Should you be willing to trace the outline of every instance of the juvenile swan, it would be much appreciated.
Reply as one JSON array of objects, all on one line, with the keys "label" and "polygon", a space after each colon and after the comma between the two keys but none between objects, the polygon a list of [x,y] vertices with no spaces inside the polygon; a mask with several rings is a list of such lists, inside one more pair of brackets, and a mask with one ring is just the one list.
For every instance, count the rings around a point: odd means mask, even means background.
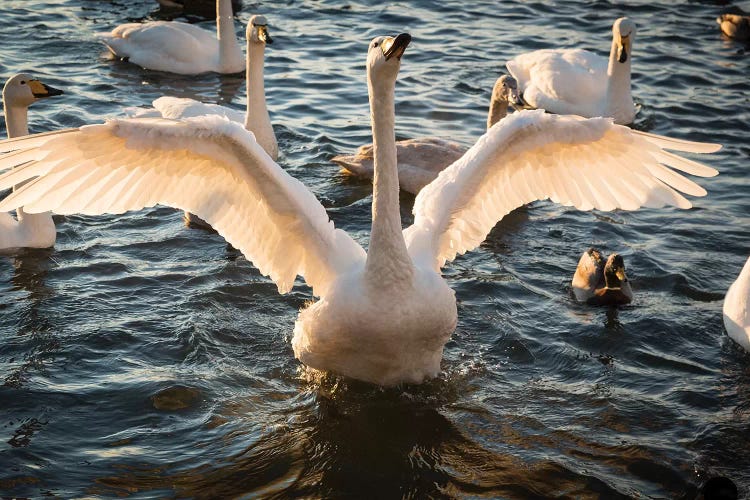
[{"label": "juvenile swan", "polygon": [[[416,195],[422,188],[436,178],[443,169],[457,160],[466,152],[466,148],[454,142],[434,137],[425,137],[398,141],[397,146],[398,175],[400,188]],[[521,106],[515,79],[506,74],[497,79],[492,92],[487,121],[487,129],[506,116],[509,104],[515,107]],[[372,179],[374,174],[374,165],[373,144],[368,144],[360,147],[354,155],[342,155],[334,157],[330,160],[338,164],[351,173],[360,177]]]},{"label": "juvenile swan", "polygon": [[725,327],[728,334],[731,338],[746,350],[750,352],[750,257],[749,257],[735,282],[729,288],[724,300],[723,309],[723,318]]},{"label": "juvenile swan", "polygon": [[630,130],[603,118],[585,119],[528,111],[512,114],[496,124],[462,157],[422,190],[414,202],[414,224],[402,232],[396,155],[394,93],[401,58],[411,38],[407,33],[396,37],[380,36],[370,42],[366,64],[375,151],[375,167],[370,244],[367,252],[345,232],[334,227],[322,205],[306,187],[273,162],[244,127],[216,115],[173,121],[156,118],[111,120],[106,123],[8,141],[1,146],[18,150],[0,158],[0,170],[19,167],[0,176],[0,189],[30,179],[29,183],[0,204],[0,210],[23,204],[28,210],[91,214],[120,213],[161,203],[192,212],[204,219],[286,293],[294,286],[296,276],[301,275],[319,299],[299,313],[291,343],[296,357],[310,367],[377,384],[418,383],[439,373],[443,349],[458,322],[455,294],[440,274],[442,267],[458,255],[479,246],[496,222],[516,207],[545,198],[587,210],[634,209],[670,205],[688,209],[691,205],[677,190],[695,196],[706,195],[705,190],[672,169],[700,176],[715,176],[716,170],[666,152],[663,148],[694,152],[712,152],[720,146],[675,140]]},{"label": "juvenile swan", "polygon": [[[63,91],[46,85],[30,75],[22,72],[9,78],[4,87],[2,94],[7,134],[11,138],[28,135],[28,106],[42,99],[63,94]],[[55,225],[49,212],[35,214],[27,213],[21,208],[17,207],[17,219],[5,211],[0,213],[0,252],[24,247],[39,248],[53,247],[56,239]]]},{"label": "juvenile swan", "polygon": [[559,114],[572,114],[588,117],[612,117],[617,124],[631,124],[637,112],[631,96],[631,52],[636,30],[635,25],[627,16],[616,20],[613,26],[613,39],[609,59],[581,49],[545,49],[522,54],[507,62],[506,67],[519,84],[522,99],[530,106]]},{"label": "juvenile swan", "polygon": [[120,25],[110,32],[96,34],[116,57],[125,59],[144,68],[149,69],[189,75],[208,72],[227,73],[238,73],[244,70],[245,64],[243,55],[235,34],[231,0],[216,0],[216,34],[191,24],[173,21],[157,21],[142,23],[128,23]]}]

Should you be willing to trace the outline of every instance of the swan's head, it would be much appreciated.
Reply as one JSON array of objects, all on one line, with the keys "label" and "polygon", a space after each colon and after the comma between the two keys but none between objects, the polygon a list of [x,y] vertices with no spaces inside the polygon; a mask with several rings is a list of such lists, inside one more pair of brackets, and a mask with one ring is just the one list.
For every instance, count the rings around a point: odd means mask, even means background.
[{"label": "swan's head", "polygon": [[608,288],[621,288],[623,284],[628,281],[625,273],[625,269],[623,257],[617,253],[613,253],[608,258],[604,268],[605,283]]},{"label": "swan's head", "polygon": [[267,21],[264,15],[253,15],[248,22],[246,33],[246,38],[249,42],[256,43],[270,44],[273,40],[268,33]]},{"label": "swan's head", "polygon": [[613,41],[616,47],[617,53],[617,59],[619,63],[625,63],[627,60],[630,53],[634,36],[635,36],[636,28],[635,24],[628,17],[624,17],[617,19],[613,25]]},{"label": "swan's head", "polygon": [[40,99],[63,94],[63,91],[46,85],[37,79],[26,73],[21,73],[13,76],[7,81],[3,89],[3,101],[6,105],[17,106],[28,106]]},{"label": "swan's head", "polygon": [[492,96],[492,100],[501,103],[513,106],[517,111],[523,107],[523,103],[519,95],[517,81],[511,75],[502,75],[497,80],[493,88]]},{"label": "swan's head", "polygon": [[401,33],[395,37],[387,36],[380,36],[373,39],[370,43],[368,51],[367,66],[368,78],[388,78],[395,81],[397,75],[400,67],[400,60],[411,40],[411,36],[407,33]]}]

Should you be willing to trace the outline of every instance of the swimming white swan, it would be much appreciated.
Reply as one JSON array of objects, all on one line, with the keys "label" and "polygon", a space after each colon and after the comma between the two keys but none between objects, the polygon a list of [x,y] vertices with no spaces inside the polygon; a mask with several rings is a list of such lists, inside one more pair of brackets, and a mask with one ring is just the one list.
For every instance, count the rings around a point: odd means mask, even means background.
[{"label": "swimming white swan", "polygon": [[746,350],[750,352],[750,257],[749,257],[735,282],[729,288],[725,297],[723,307],[723,318],[725,327],[729,336]]},{"label": "swimming white swan", "polygon": [[[398,175],[400,188],[415,195],[435,178],[443,169],[457,160],[466,152],[466,148],[455,142],[435,137],[425,137],[398,141],[397,146]],[[520,106],[516,81],[507,74],[498,78],[493,88],[487,120],[487,129],[506,116],[509,105]],[[332,158],[331,161],[338,164],[351,173],[360,177],[372,179],[374,174],[374,159],[372,143],[360,147],[354,155],[340,155]]]},{"label": "swimming white swan", "polygon": [[239,73],[245,69],[245,60],[235,34],[231,0],[216,0],[216,34],[190,24],[173,21],[157,21],[142,23],[128,23],[120,25],[110,32],[96,34],[116,57],[125,59],[144,68],[181,74],[196,74],[208,72],[227,73]]},{"label": "swimming white swan", "polygon": [[[3,106],[8,137],[12,138],[28,135],[28,107],[39,100],[62,94],[61,90],[45,85],[37,79],[28,74],[22,73],[13,76],[7,80],[2,92]],[[0,212],[0,252],[24,247],[45,248],[54,245],[56,234],[55,226],[50,213],[43,213],[35,214],[27,213],[21,208],[17,208],[17,219],[7,212]]]},{"label": "swimming white swan", "polygon": [[613,117],[616,124],[631,124],[637,112],[631,96],[631,51],[636,29],[635,24],[629,19],[624,17],[616,20],[613,26],[613,39],[609,59],[581,49],[545,49],[522,54],[507,62],[506,67],[519,84],[522,99],[530,106],[559,114],[572,114],[588,117]]},{"label": "swimming white swan", "polygon": [[486,132],[468,152],[421,191],[414,202],[415,224],[402,231],[396,156],[394,90],[401,57],[411,38],[407,33],[394,37],[377,37],[370,43],[366,65],[376,155],[370,242],[368,253],[344,231],[334,228],[323,206],[303,184],[275,164],[243,126],[214,115],[173,122],[157,118],[120,120],[0,143],[0,148],[18,150],[0,158],[0,171],[18,166],[0,176],[0,188],[28,180],[28,184],[0,204],[0,210],[19,203],[31,210],[89,214],[120,213],[161,203],[190,211],[208,222],[264,274],[270,276],[283,294],[291,289],[300,274],[320,299],[299,313],[292,342],[295,357],[308,366],[383,385],[420,382],[439,373],[443,348],[457,324],[456,295],[440,275],[440,268],[457,256],[478,246],[500,218],[518,206],[545,198],[586,210],[633,209],[669,205],[688,209],[692,204],[675,190],[701,197],[707,191],[672,169],[700,176],[716,175],[716,170],[661,149],[711,153],[721,146],[676,140],[635,131],[612,124],[611,120],[550,115],[540,111],[524,111],[508,116]]},{"label": "swimming white swan", "polygon": [[620,254],[613,253],[605,260],[599,250],[591,248],[582,254],[572,280],[572,286],[576,300],[593,305],[621,305],[630,303],[633,298],[632,288],[625,272],[624,260]]},{"label": "swimming white swan", "polygon": [[[257,141],[274,161],[278,156],[278,143],[271,122],[266,103],[264,84],[264,54],[266,43],[273,43],[268,31],[266,18],[261,15],[253,15],[248,22],[246,33],[247,54],[246,59],[246,84],[247,100],[245,113],[228,107],[215,104],[202,103],[193,99],[164,96],[153,101],[153,110],[140,111],[135,114],[140,117],[157,116],[173,119],[181,119],[209,115],[219,115],[240,123],[244,123],[245,128],[254,133]],[[188,212],[184,212],[187,223],[199,226],[209,227],[208,223]]]}]

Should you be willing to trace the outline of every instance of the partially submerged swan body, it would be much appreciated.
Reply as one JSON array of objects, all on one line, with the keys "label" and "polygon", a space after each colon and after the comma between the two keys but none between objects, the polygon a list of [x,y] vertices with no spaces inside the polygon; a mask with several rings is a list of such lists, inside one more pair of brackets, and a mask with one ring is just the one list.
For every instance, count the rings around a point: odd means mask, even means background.
[{"label": "partially submerged swan body", "polygon": [[725,327],[728,334],[731,338],[750,353],[750,257],[749,257],[739,275],[729,288],[725,297],[723,307],[723,318]]},{"label": "partially submerged swan body", "polygon": [[245,60],[235,34],[231,0],[216,0],[216,18],[217,28],[215,34],[192,24],[173,21],[157,21],[142,23],[128,23],[120,25],[111,31],[97,34],[100,39],[116,57],[125,59],[144,68],[187,75],[213,72],[229,74],[242,72],[245,68]]},{"label": "partially submerged swan body", "polygon": [[[50,97],[60,95],[63,91],[46,85],[37,79],[26,73],[21,73],[13,76],[7,80],[2,92],[3,104],[7,133],[9,138],[19,137],[28,135],[28,107],[38,101]],[[54,245],[56,238],[56,229],[50,213],[27,214],[22,207],[15,207],[16,211],[16,218],[6,211],[0,213],[0,252],[7,252],[26,247],[33,248],[46,248]]]},{"label": "partially submerged swan body", "polygon": [[377,37],[370,43],[366,63],[375,155],[371,234],[367,252],[345,232],[334,227],[322,205],[306,187],[271,160],[252,135],[240,125],[215,115],[174,121],[157,118],[111,120],[106,123],[8,141],[1,148],[17,150],[0,158],[0,171],[17,167],[0,175],[0,189],[21,182],[30,181],[0,205],[0,210],[19,204],[30,210],[89,214],[120,213],[161,203],[195,213],[217,230],[285,294],[301,275],[319,300],[300,312],[291,341],[295,356],[308,367],[383,385],[418,383],[439,374],[443,349],[458,321],[455,294],[441,275],[441,269],[458,255],[478,247],[499,219],[520,205],[546,198],[584,210],[627,210],[668,205],[690,209],[691,203],[677,191],[702,197],[706,190],[675,171],[706,177],[718,174],[715,169],[664,151],[713,152],[721,146],[677,140],[636,131],[613,124],[611,120],[550,115],[540,111],[524,111],[507,116],[486,132],[468,152],[420,191],[414,202],[414,223],[402,231],[395,136],[395,82],[410,36],[402,33],[396,37]]},{"label": "partially submerged swan body", "polygon": [[624,261],[621,255],[613,253],[606,260],[598,249],[590,248],[582,254],[575,272],[572,282],[573,289],[576,300],[593,305],[622,305],[629,304],[633,298],[633,292],[629,281],[625,273]]},{"label": "partially submerged swan body", "polygon": [[511,75],[517,80],[523,101],[530,106],[559,114],[572,114],[587,117],[612,117],[617,124],[630,124],[634,120],[637,110],[631,95],[631,71],[632,47],[636,29],[635,25],[629,18],[618,18],[613,25],[613,38],[609,59],[581,49],[544,49],[522,54],[507,62],[506,66]]},{"label": "partially submerged swan body", "polygon": [[[415,195],[426,185],[433,181],[442,170],[456,161],[466,152],[466,148],[455,142],[435,137],[424,137],[399,141],[396,143],[399,181],[400,188]],[[487,120],[487,129],[507,115],[508,106],[520,106],[521,102],[518,96],[516,80],[507,75],[503,75],[497,79],[493,89]],[[359,147],[355,155],[340,155],[332,158],[331,161],[338,164],[354,175],[365,178],[372,179],[374,175],[374,156],[372,143]]]}]

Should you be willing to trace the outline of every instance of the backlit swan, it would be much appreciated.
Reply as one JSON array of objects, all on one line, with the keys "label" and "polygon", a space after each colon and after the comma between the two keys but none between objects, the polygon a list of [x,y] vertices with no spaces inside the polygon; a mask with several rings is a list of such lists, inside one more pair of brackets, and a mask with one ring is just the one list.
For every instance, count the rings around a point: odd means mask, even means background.
[{"label": "backlit swan", "polygon": [[110,32],[96,34],[116,57],[125,59],[144,68],[181,74],[196,74],[208,72],[227,73],[238,73],[244,70],[246,64],[235,34],[231,0],[216,0],[216,34],[191,24],[173,21],[157,21],[142,23],[127,23],[119,26]]},{"label": "backlit swan", "polygon": [[530,106],[559,114],[572,114],[588,117],[613,117],[616,124],[631,124],[637,112],[631,96],[631,51],[636,29],[635,24],[629,19],[624,17],[616,20],[613,26],[613,39],[609,59],[581,49],[545,49],[522,54],[507,62],[506,67],[519,84],[522,99]]},{"label": "backlit swan", "polygon": [[723,318],[725,327],[728,334],[731,338],[745,349],[750,352],[750,257],[749,257],[735,282],[729,288],[725,297],[723,307]]},{"label": "backlit swan", "polygon": [[[37,79],[28,74],[22,73],[13,76],[5,83],[2,94],[7,134],[11,138],[28,135],[28,107],[37,101],[45,98],[62,94],[61,90],[45,85]],[[0,212],[0,251],[4,251],[24,247],[45,248],[54,245],[56,237],[55,226],[50,213],[28,214],[21,208],[17,208],[17,219],[7,212]]]},{"label": "backlit swan", "polygon": [[18,166],[0,176],[0,188],[30,179],[29,183],[0,204],[0,210],[18,203],[36,211],[94,214],[119,213],[160,203],[187,210],[203,218],[276,283],[281,293],[291,290],[297,275],[303,276],[319,300],[300,312],[292,341],[295,356],[308,366],[383,385],[420,382],[439,373],[443,348],[457,324],[456,297],[439,270],[457,255],[477,247],[500,218],[518,206],[545,198],[586,210],[691,205],[676,189],[695,196],[705,195],[705,190],[671,169],[676,169],[700,176],[715,176],[716,170],[669,153],[661,148],[695,152],[713,152],[720,146],[675,140],[630,130],[604,118],[592,119],[551,115],[537,110],[514,113],[493,126],[468,152],[419,193],[414,203],[415,224],[402,231],[394,127],[394,90],[401,57],[411,38],[407,33],[394,37],[377,37],[370,43],[366,65],[376,155],[370,239],[368,253],[346,233],[333,227],[324,208],[304,185],[275,164],[243,126],[214,115],[173,122],[157,118],[118,120],[0,144],[17,152],[0,157],[0,171]]},{"label": "backlit swan", "polygon": [[582,254],[575,272],[572,282],[573,289],[576,300],[593,305],[621,305],[630,303],[633,298],[632,288],[625,272],[624,260],[619,254],[613,253],[605,260],[597,249],[591,248]]},{"label": "backlit swan", "polygon": [[[397,153],[399,184],[401,189],[416,195],[426,185],[436,178],[443,169],[457,160],[466,152],[466,148],[455,142],[435,137],[425,137],[398,141],[397,144]],[[487,120],[487,129],[506,116],[509,105],[520,106],[516,80],[506,74],[498,78],[493,88]],[[360,177],[371,179],[374,174],[374,159],[372,143],[360,147],[354,155],[340,155],[332,158],[331,161],[338,164],[351,173]]]}]

